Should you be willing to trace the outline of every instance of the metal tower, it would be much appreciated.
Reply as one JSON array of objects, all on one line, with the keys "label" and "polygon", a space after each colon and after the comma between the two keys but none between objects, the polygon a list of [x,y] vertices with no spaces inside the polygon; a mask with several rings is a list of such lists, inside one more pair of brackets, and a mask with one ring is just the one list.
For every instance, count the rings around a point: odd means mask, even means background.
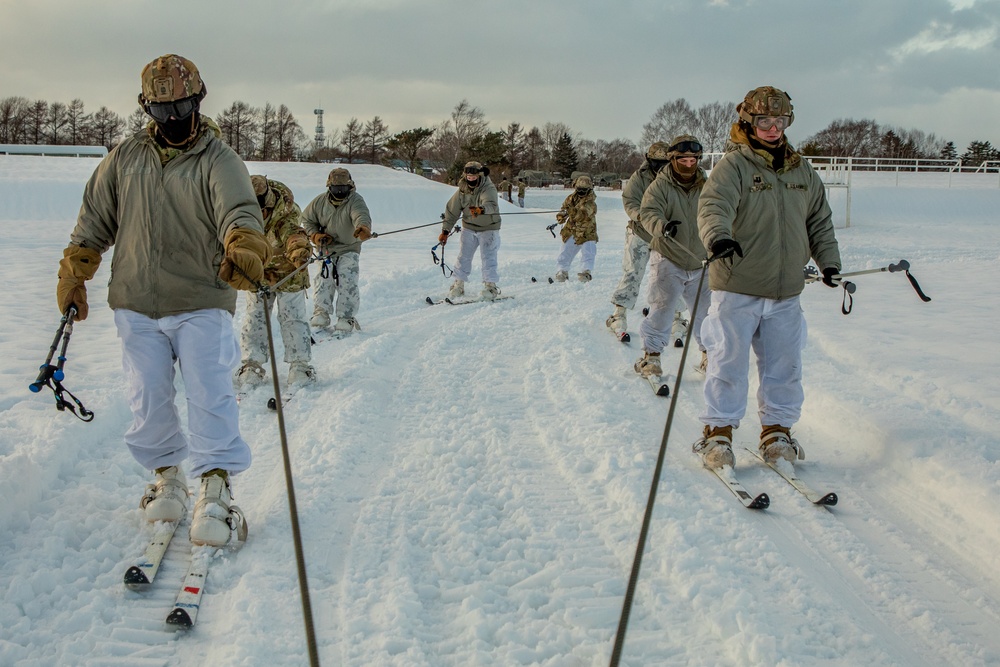
[{"label": "metal tower", "polygon": [[325,147],[325,136],[323,124],[323,108],[318,108],[313,110],[317,118],[314,140],[316,150]]}]

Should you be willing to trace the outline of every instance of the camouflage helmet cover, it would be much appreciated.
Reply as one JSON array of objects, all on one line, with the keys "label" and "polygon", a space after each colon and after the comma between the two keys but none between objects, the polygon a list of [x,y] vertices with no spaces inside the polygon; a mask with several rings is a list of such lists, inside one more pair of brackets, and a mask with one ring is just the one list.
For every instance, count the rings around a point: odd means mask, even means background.
[{"label": "camouflage helmet cover", "polygon": [[345,185],[356,186],[348,170],[344,168],[334,168],[329,174],[326,183],[327,188],[332,185]]},{"label": "camouflage helmet cover", "polygon": [[482,171],[483,166],[480,162],[476,161],[468,161],[465,165],[465,169],[472,168]]},{"label": "camouflage helmet cover", "polygon": [[141,74],[142,95],[146,102],[153,103],[171,102],[197,95],[205,96],[205,85],[196,66],[190,60],[174,54],[167,54],[156,59],[146,65]]},{"label": "camouflage helmet cover", "polygon": [[588,175],[585,174],[578,176],[574,183],[574,187],[578,189],[589,189],[593,188],[593,183],[591,177]]},{"label": "camouflage helmet cover", "polygon": [[663,142],[655,142],[649,146],[646,156],[647,159],[664,161],[669,160],[669,146]]},{"label": "camouflage helmet cover", "polygon": [[686,142],[701,143],[694,135],[688,134],[683,134],[677,136],[672,139],[669,145],[668,158],[672,159],[680,157],[695,157],[700,159],[702,156],[702,150],[696,153],[688,152],[683,152],[677,149],[679,145]]},{"label": "camouflage helmet cover", "polygon": [[251,175],[251,182],[255,195],[262,208],[274,208],[276,203],[276,196],[274,192],[271,188],[266,176],[258,175]]},{"label": "camouflage helmet cover", "polygon": [[740,118],[748,123],[752,124],[754,116],[789,116],[789,126],[794,120],[793,107],[790,96],[783,91],[771,86],[762,86],[749,91],[742,102],[737,107],[737,111]]}]

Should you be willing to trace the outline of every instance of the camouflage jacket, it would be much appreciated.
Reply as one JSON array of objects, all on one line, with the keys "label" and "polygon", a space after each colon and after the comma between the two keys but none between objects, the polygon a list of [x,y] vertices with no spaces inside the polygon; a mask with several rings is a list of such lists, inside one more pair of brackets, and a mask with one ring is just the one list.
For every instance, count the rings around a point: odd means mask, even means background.
[{"label": "camouflage jacket", "polygon": [[562,210],[557,215],[557,220],[562,223],[561,238],[565,243],[572,236],[575,240],[575,244],[580,245],[589,241],[598,241],[596,214],[597,210],[596,201],[596,196],[593,190],[589,190],[587,194],[582,196],[575,191],[566,198],[562,205]]},{"label": "camouflage jacket", "polygon": [[154,319],[204,309],[224,309],[234,314],[238,292],[217,276],[224,256],[223,240],[233,226],[262,232],[262,219],[246,166],[236,153],[220,139],[217,126],[202,115],[202,129],[193,146],[183,151],[173,149],[165,163],[160,148],[145,129],[117,145],[98,165],[86,185],[77,223],[71,234],[71,242],[104,253],[114,244],[108,295],[110,308],[134,310]]},{"label": "camouflage jacket", "polygon": [[[706,180],[705,171],[698,168],[693,186],[686,188],[677,180],[673,170],[669,165],[659,171],[656,178],[643,195],[641,210],[641,223],[652,239],[649,247],[676,265],[689,271],[699,269],[707,254],[698,234],[697,214],[699,197]],[[665,238],[664,233],[667,223],[677,220],[681,223],[672,239]],[[690,254],[679,246],[687,248]]]},{"label": "camouflage jacket", "polygon": [[[479,184],[474,187],[470,187],[467,181],[463,178],[455,192],[446,205],[443,219],[443,231],[450,232],[456,224],[457,220],[461,217],[464,227],[472,231],[486,231],[499,230],[501,225],[501,218],[499,214],[498,197],[496,188],[492,182],[486,175],[481,175]],[[469,209],[474,206],[484,208],[484,213],[474,217]]]},{"label": "camouflage jacket", "polygon": [[[273,285],[291,273],[297,268],[288,258],[289,252],[304,243],[308,247],[309,239],[300,222],[301,211],[294,201],[294,196],[287,186],[278,181],[267,179],[268,185],[275,196],[273,209],[263,209],[265,234],[271,246],[273,254],[272,260],[265,268],[265,280]],[[282,292],[296,292],[309,287],[308,269],[303,269],[277,289]]]},{"label": "camouflage jacket", "polygon": [[628,228],[648,244],[652,241],[651,236],[640,223],[640,217],[642,198],[645,191],[654,180],[655,175],[649,167],[648,161],[644,161],[640,168],[635,171],[626,182],[622,190],[623,205],[626,213],[629,217]]},{"label": "camouflage jacket", "polygon": [[340,202],[333,201],[325,190],[310,202],[302,214],[303,227],[309,236],[319,232],[325,233],[333,237],[334,243],[324,247],[323,252],[334,258],[349,252],[360,253],[362,242],[352,235],[358,227],[367,227],[370,231],[372,224],[369,210],[361,195],[354,190],[346,199]]},{"label": "camouflage jacket", "polygon": [[823,182],[813,168],[786,143],[784,165],[777,172],[773,169],[772,156],[766,151],[753,149],[744,131],[735,123],[731,132],[729,150],[712,171],[702,191],[698,209],[698,228],[703,245],[708,249],[718,239],[731,238],[740,243],[744,257],[735,256],[711,263],[709,271],[710,288],[774,299],[788,298],[798,295],[804,287],[803,268],[812,256],[821,269],[841,266],[841,259]]},{"label": "camouflage jacket", "polygon": [[518,182],[517,195],[520,198],[524,198],[526,189],[526,185],[522,182]]}]

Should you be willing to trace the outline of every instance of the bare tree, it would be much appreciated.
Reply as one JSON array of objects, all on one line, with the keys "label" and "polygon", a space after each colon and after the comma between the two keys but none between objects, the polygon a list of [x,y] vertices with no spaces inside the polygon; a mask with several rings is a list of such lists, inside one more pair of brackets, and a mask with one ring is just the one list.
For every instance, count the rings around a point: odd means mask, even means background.
[{"label": "bare tree", "polygon": [[548,157],[546,166],[548,170],[553,170],[557,148],[563,140],[564,135],[568,136],[570,145],[572,145],[576,137],[570,128],[566,124],[559,122],[555,123],[549,122],[544,125],[541,131],[541,135],[545,151]]},{"label": "bare tree", "polygon": [[[704,148],[704,152],[723,152],[727,143],[731,128],[737,117],[734,102],[715,102],[699,107],[696,113],[696,122],[693,134],[698,137]],[[664,139],[668,141],[676,134]]]},{"label": "bare tree", "polygon": [[27,143],[27,136],[28,118],[31,106],[30,102],[27,98],[19,97],[7,97],[0,101],[0,143],[16,144]]},{"label": "bare tree", "polygon": [[116,145],[124,127],[125,123],[120,116],[103,105],[93,116],[91,128],[91,136],[93,141],[110,149]]},{"label": "bare tree", "polygon": [[381,155],[390,136],[387,125],[382,120],[379,116],[375,116],[372,120],[365,123],[362,135],[366,152],[367,152],[370,164],[381,164]]},{"label": "bare tree", "polygon": [[277,131],[277,112],[270,102],[266,102],[264,107],[260,112],[258,127],[257,150],[257,154],[262,161],[275,161],[277,158],[277,146],[278,142]]},{"label": "bare tree", "polygon": [[513,122],[509,124],[504,132],[504,141],[506,150],[504,158],[509,168],[513,173],[523,167],[525,151],[524,134],[520,123]]},{"label": "bare tree", "polygon": [[348,163],[353,163],[356,155],[362,147],[363,137],[363,126],[356,117],[352,117],[345,127],[340,140],[340,144],[346,149]]},{"label": "bare tree", "polygon": [[244,160],[249,159],[255,150],[254,140],[259,124],[259,111],[242,101],[236,101],[226,110],[219,114],[215,120],[221,131],[223,140]]},{"label": "bare tree", "polygon": [[451,114],[451,120],[457,145],[455,149],[453,160],[457,160],[462,148],[469,145],[476,139],[480,138],[488,132],[488,123],[485,118],[485,114],[481,109],[470,104],[467,100],[463,99],[454,108]]},{"label": "bare tree", "polygon": [[58,145],[66,143],[66,127],[68,122],[66,105],[58,102],[50,104],[45,118],[45,133],[47,137],[47,143],[53,145]]},{"label": "bare tree", "polygon": [[837,119],[825,129],[807,139],[803,144],[803,153],[809,155],[818,155],[840,157],[874,157],[880,154],[882,146],[882,133],[877,123],[873,120]]},{"label": "bare tree", "polygon": [[693,134],[697,129],[698,117],[684,97],[664,104],[651,116],[650,121],[644,125],[641,142],[645,148],[657,141],[669,142],[673,137],[682,134]]},{"label": "bare tree", "polygon": [[533,127],[526,135],[524,144],[525,146],[524,156],[527,168],[533,170],[539,170],[542,165],[548,163],[548,155],[546,152],[545,142],[541,132],[538,127]]},{"label": "bare tree", "polygon": [[278,161],[290,161],[295,157],[296,147],[306,139],[305,133],[286,105],[282,104],[277,110],[275,120],[275,129],[277,157]]},{"label": "bare tree", "polygon": [[129,136],[142,132],[151,120],[142,108],[137,108],[131,113],[125,121],[126,134]]},{"label": "bare tree", "polygon": [[66,108],[65,116],[66,120],[66,138],[69,144],[74,145],[89,145],[91,142],[92,126],[92,117],[84,112],[84,102],[77,98],[72,100]]}]

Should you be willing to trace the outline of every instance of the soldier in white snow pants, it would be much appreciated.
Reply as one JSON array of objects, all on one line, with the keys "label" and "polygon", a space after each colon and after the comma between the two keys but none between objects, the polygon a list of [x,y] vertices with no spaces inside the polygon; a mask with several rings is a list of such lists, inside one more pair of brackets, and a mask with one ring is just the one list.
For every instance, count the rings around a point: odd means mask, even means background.
[{"label": "soldier in white snow pants", "polygon": [[499,283],[498,262],[498,253],[500,246],[500,230],[476,231],[463,227],[460,233],[460,245],[459,256],[454,267],[454,274],[457,279],[467,283],[470,276],[472,261],[477,249],[480,249],[480,257],[482,264],[482,279],[484,283]]},{"label": "soldier in white snow pants", "polygon": [[[123,366],[128,383],[128,402],[135,420],[123,437],[133,456],[140,464],[149,469],[178,465],[187,457],[190,462],[192,475],[198,476],[211,469],[223,468],[233,474],[246,470],[251,464],[251,449],[239,434],[238,413],[230,374],[239,362],[240,351],[235,338],[232,315],[223,309],[203,309],[154,319],[140,313],[125,309],[115,309],[114,316],[119,336],[122,340]],[[183,375],[188,415],[188,433],[185,438],[175,404],[175,362]]]},{"label": "soldier in white snow pants", "polygon": [[[691,309],[698,292],[698,285],[701,279],[702,269],[686,270],[672,263],[656,251],[651,251],[650,256],[650,284],[648,292],[650,311],[647,317],[642,320],[639,328],[644,350],[658,352],[670,345],[674,337],[671,327],[679,299],[683,298],[684,303]],[[693,324],[694,328],[692,334],[699,350],[705,350],[702,340],[701,328],[710,299],[710,292],[705,279],[702,288],[702,293]]]},{"label": "soldier in white snow pants", "polygon": [[705,386],[706,406],[700,421],[711,427],[729,426],[740,423],[745,414],[749,384],[749,354],[751,347],[756,355],[760,383],[757,395],[760,424],[795,424],[799,419],[804,398],[800,350],[804,348],[807,334],[806,324],[798,296],[777,300],[718,290],[711,292],[711,304],[701,330],[701,336],[711,361],[707,369]]}]

